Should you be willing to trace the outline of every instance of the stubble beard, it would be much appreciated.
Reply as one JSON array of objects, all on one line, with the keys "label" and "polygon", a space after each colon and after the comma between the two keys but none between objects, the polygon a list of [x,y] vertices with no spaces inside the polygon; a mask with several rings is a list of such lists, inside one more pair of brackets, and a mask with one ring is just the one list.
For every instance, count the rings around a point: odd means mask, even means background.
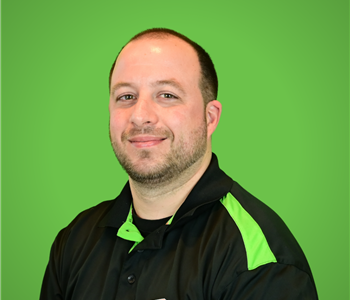
[{"label": "stubble beard", "polygon": [[[152,150],[140,149],[137,159],[142,159],[146,167],[144,171],[131,161],[123,146],[114,141],[110,131],[110,137],[113,149],[120,164],[130,177],[131,179],[140,184],[151,186],[157,186],[174,180],[179,177],[204,156],[207,148],[207,132],[206,123],[204,120],[201,126],[191,132],[191,137],[193,142],[191,145],[187,145],[183,139],[180,139],[176,147],[173,142],[174,138],[173,134],[167,130],[157,129],[150,127],[146,127],[142,129],[142,133],[147,134],[152,134],[166,136],[171,142],[171,146],[170,150],[158,164],[147,167],[147,159],[152,159],[153,155]],[[122,138],[123,143],[128,142],[127,137],[141,133],[141,129],[133,129],[127,133],[123,133]]]}]

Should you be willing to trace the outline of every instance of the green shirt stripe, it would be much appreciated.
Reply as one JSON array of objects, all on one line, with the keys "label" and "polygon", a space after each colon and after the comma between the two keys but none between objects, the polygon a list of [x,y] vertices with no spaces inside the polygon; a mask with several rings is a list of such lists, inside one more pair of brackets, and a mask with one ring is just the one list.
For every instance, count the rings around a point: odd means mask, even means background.
[{"label": "green shirt stripe", "polygon": [[250,215],[241,205],[237,199],[229,192],[224,198],[220,200],[236,224],[241,233],[246,251],[247,259],[247,264],[248,270],[252,270],[262,265],[269,263],[273,263],[277,262],[276,258],[271,250],[265,237],[260,227],[256,222]]}]

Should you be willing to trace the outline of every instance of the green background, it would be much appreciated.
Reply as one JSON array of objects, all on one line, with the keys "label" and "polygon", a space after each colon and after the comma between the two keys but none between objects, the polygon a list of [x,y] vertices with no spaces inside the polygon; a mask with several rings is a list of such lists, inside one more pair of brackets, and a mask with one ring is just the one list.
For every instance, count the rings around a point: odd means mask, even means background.
[{"label": "green background", "polygon": [[283,218],[303,248],[312,269],[321,300],[334,299],[341,300],[349,298],[349,168],[348,37],[348,2],[311,0],[222,1],[87,1],[1,0],[2,114],[2,218],[1,265],[2,299],[38,299],[43,275],[48,259],[50,247],[58,231],[65,226],[81,211],[117,195],[128,178],[113,155],[108,136],[108,73],[116,54],[131,36],[147,28],[168,27],[189,36],[209,52],[216,66],[219,78],[219,99],[223,105],[222,119],[212,140],[222,168],[244,187],[271,207]]}]

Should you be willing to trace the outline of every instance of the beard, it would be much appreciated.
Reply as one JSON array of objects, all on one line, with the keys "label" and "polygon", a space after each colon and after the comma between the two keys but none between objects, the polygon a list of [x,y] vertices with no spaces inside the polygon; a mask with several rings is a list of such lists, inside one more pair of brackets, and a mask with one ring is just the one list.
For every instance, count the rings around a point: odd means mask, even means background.
[{"label": "beard", "polygon": [[[111,143],[116,156],[122,167],[133,180],[144,185],[157,185],[168,182],[179,177],[204,156],[207,148],[207,130],[205,120],[200,127],[190,133],[191,143],[186,143],[181,137],[176,146],[174,143],[174,135],[168,130],[151,127],[143,127],[142,129],[134,128],[127,132],[123,132],[121,139],[123,144],[121,145],[115,141],[111,132],[110,133]],[[150,134],[165,137],[170,140],[171,144],[170,151],[166,154],[162,154],[162,159],[156,164],[151,163],[147,166],[147,160],[151,160],[156,155],[152,150],[144,149],[140,149],[137,155],[137,159],[142,161],[142,167],[133,162],[123,146],[128,142],[128,138],[139,134]]]}]

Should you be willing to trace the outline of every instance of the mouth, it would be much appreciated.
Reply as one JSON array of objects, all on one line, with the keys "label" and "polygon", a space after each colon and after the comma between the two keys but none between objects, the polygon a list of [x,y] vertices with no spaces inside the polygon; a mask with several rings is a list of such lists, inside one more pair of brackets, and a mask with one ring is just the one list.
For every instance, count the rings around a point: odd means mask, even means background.
[{"label": "mouth", "polygon": [[128,139],[128,140],[134,147],[139,148],[145,148],[152,147],[158,145],[168,138],[164,137],[162,137],[146,135],[141,135],[143,136],[135,136]]}]

